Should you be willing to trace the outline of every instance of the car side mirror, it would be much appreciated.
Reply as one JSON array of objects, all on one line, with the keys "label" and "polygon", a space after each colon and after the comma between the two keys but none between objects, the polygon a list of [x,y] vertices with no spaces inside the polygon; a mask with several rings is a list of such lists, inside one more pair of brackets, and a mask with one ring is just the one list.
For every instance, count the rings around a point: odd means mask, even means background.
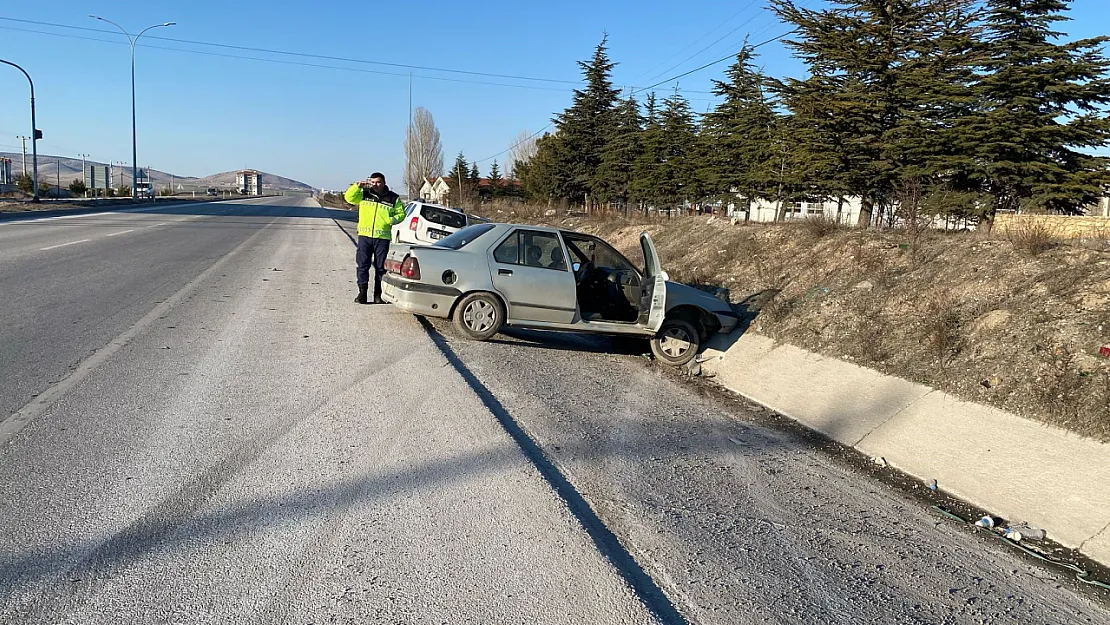
[{"label": "car side mirror", "polygon": [[581,268],[581,264],[578,262],[573,262],[572,267],[574,272],[578,272]]}]

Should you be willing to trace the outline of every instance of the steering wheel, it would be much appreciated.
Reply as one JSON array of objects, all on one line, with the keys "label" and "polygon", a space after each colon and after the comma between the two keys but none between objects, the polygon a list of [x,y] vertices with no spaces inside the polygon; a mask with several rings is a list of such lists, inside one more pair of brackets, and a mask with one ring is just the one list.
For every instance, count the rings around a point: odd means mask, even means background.
[{"label": "steering wheel", "polygon": [[578,271],[575,274],[576,283],[581,284],[585,278],[594,270],[594,264],[591,260],[586,262],[581,264]]}]

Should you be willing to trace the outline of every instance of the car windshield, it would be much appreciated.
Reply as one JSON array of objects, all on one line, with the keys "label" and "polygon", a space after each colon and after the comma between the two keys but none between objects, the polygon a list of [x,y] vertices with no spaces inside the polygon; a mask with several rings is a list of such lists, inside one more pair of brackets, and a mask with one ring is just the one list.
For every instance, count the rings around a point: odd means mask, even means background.
[{"label": "car windshield", "polygon": [[460,249],[494,228],[494,224],[481,224],[479,225],[469,226],[435,242],[432,246],[447,248],[456,250]]},{"label": "car windshield", "polygon": [[424,206],[421,212],[422,216],[429,221],[436,224],[453,228],[462,228],[466,226],[467,222],[465,214],[457,212],[429,206]]}]

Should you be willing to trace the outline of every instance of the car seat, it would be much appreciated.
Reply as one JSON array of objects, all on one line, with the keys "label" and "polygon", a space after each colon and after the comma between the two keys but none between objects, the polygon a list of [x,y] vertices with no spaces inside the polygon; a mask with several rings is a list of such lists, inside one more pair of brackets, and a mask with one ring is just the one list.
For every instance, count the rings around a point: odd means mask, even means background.
[{"label": "car seat", "polygon": [[542,249],[535,245],[527,245],[525,248],[525,266],[542,267],[541,261],[542,255]]},{"label": "car seat", "polygon": [[562,251],[560,247],[553,247],[549,255],[549,261],[548,268],[560,270],[566,270],[566,265]]}]

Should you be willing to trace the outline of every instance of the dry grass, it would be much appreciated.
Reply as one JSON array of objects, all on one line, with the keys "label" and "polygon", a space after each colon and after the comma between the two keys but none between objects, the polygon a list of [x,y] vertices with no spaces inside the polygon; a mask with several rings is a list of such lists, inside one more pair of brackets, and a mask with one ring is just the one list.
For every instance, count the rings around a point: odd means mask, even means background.
[{"label": "dry grass", "polygon": [[800,222],[801,229],[805,234],[814,239],[820,239],[838,232],[847,228],[835,219],[826,215],[810,216]]},{"label": "dry grass", "polygon": [[961,350],[964,342],[961,317],[955,307],[952,297],[946,293],[935,293],[925,301],[923,324],[924,333],[932,355],[942,370]]},{"label": "dry grass", "polygon": [[1041,221],[1021,221],[1010,226],[1005,233],[1005,238],[1013,244],[1014,248],[1036,256],[1059,245],[1059,233],[1050,225]]},{"label": "dry grass", "polygon": [[345,201],[342,195],[334,193],[326,193],[321,195],[317,196],[317,200],[320,205],[327,208],[334,208],[347,209],[352,208]]}]

